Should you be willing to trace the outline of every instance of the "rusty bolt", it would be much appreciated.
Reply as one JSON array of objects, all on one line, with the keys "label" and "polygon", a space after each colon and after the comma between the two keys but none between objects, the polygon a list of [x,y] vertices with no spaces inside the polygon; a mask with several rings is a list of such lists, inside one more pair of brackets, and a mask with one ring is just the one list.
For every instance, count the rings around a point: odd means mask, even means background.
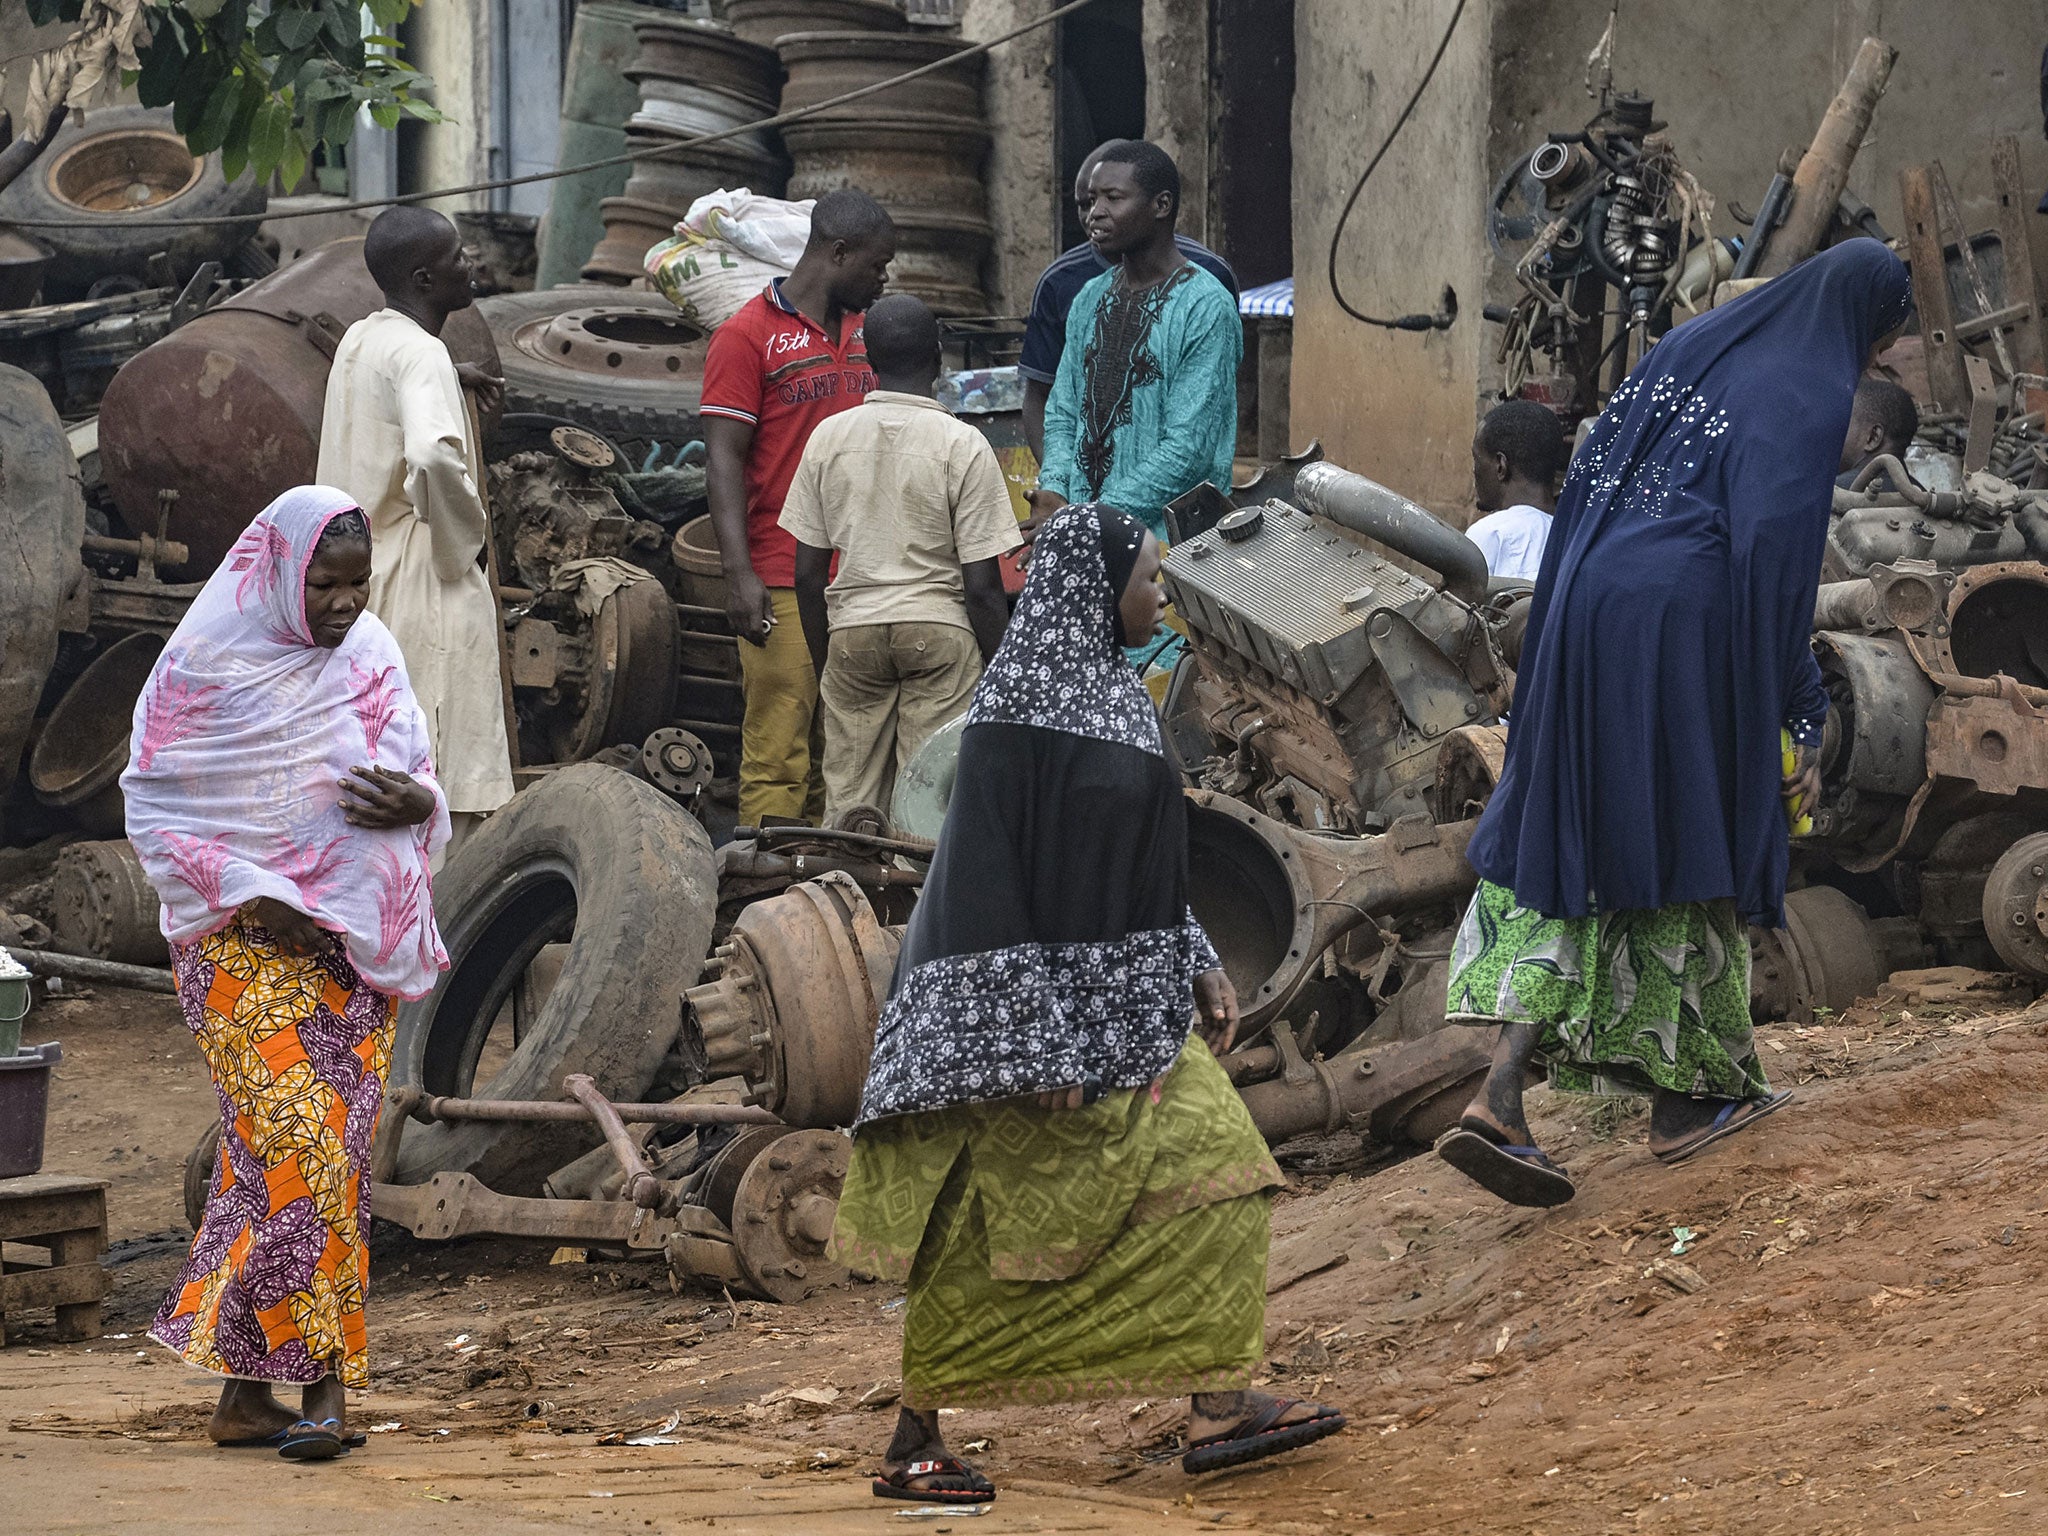
[{"label": "rusty bolt", "polygon": [[771,1170],[777,1172],[788,1172],[793,1166],[793,1162],[787,1155],[775,1154],[768,1157],[768,1165]]}]

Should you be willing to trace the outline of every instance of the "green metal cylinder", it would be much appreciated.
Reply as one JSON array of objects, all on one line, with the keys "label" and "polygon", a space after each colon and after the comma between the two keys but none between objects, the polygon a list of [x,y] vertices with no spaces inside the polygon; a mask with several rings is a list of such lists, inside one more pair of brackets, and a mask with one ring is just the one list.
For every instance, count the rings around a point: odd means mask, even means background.
[{"label": "green metal cylinder", "polygon": [[[587,0],[577,8],[563,81],[558,168],[616,156],[626,149],[624,125],[639,107],[640,89],[623,74],[638,51],[635,24],[668,14],[654,8],[621,0]],[[546,288],[578,281],[580,271],[604,233],[599,203],[622,194],[632,168],[622,165],[556,180],[538,235],[536,287]]]}]

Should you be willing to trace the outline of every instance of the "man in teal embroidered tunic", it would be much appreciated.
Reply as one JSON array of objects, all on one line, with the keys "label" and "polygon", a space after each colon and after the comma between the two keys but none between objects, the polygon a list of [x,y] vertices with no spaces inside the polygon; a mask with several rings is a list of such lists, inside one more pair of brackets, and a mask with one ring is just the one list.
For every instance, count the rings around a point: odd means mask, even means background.
[{"label": "man in teal embroidered tunic", "polygon": [[1131,141],[1107,148],[1090,176],[1086,229],[1093,247],[1115,264],[1083,289],[1068,314],[1066,343],[1046,410],[1045,449],[1032,525],[1069,502],[1099,501],[1128,512],[1165,539],[1164,505],[1205,480],[1228,489],[1237,429],[1236,379],[1242,350],[1242,327],[1234,300],[1220,280],[1188,260],[1174,240],[1181,180],[1172,159],[1151,142]]}]

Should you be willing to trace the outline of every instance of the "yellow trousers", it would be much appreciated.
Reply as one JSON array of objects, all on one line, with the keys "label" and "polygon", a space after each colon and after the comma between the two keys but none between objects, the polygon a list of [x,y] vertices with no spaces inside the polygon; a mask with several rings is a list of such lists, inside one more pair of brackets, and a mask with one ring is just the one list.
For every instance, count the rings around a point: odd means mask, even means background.
[{"label": "yellow trousers", "polygon": [[803,633],[794,589],[769,589],[775,623],[762,647],[743,640],[738,645],[744,698],[738,809],[740,823],[759,826],[764,818],[818,823],[824,806],[822,724],[819,717],[817,676]]}]

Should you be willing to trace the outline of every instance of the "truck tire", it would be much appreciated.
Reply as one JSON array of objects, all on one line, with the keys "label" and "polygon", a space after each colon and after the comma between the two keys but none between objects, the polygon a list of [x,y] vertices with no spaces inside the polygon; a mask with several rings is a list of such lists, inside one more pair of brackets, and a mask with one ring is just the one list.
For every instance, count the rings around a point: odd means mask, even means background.
[{"label": "truck tire", "polygon": [[[227,183],[218,152],[195,161],[173,128],[171,111],[117,105],[72,116],[47,148],[0,196],[0,225],[19,221],[59,253],[46,274],[44,303],[80,298],[96,279],[117,275],[144,277],[149,258],[160,251],[169,257],[172,282],[183,284],[206,260],[226,260],[255,235],[267,203],[267,188],[250,175]],[[123,203],[123,177],[136,192],[126,202],[136,215],[151,218],[247,215],[246,222],[182,228],[125,228],[101,220]]]},{"label": "truck tire", "polygon": [[[483,824],[435,880],[435,904],[450,964],[432,995],[400,1007],[391,1078],[431,1095],[557,1101],[565,1075],[584,1072],[610,1098],[635,1100],[650,1088],[678,1032],[682,992],[698,980],[711,938],[718,885],[710,841],[698,822],[653,786],[609,767],[587,762],[559,770],[521,793]],[[539,1194],[543,1177],[596,1143],[595,1128],[576,1124],[467,1121],[408,1126],[400,1144],[398,1181],[419,1183],[438,1171],[469,1172],[502,1194]],[[558,979],[500,1070],[476,1092],[476,1065],[494,1021],[531,961],[546,945],[566,940],[570,948]]]},{"label": "truck tire", "polygon": [[670,455],[700,435],[698,415],[707,338],[664,298],[598,284],[488,296],[475,306],[491,329],[505,381],[505,414],[543,414],[567,420],[609,439],[626,457],[625,470],[637,470],[656,444]]},{"label": "truck tire", "polygon": [[0,547],[8,552],[0,585],[7,598],[0,606],[0,799],[5,797],[21,765],[36,710],[57,652],[60,615],[66,599],[83,577],[79,546],[86,530],[86,513],[77,464],[47,391],[34,375],[0,364]]}]

